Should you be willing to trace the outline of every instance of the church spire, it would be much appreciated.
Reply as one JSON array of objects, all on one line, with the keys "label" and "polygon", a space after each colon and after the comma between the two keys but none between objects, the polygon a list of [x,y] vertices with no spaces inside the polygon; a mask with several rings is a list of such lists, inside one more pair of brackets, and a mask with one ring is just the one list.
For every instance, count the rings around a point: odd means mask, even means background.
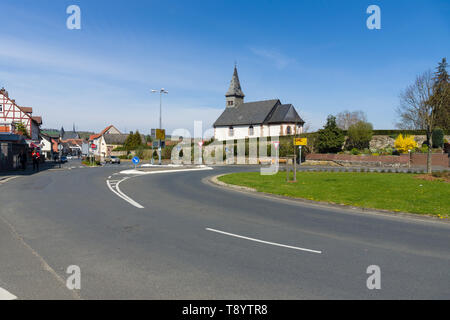
[{"label": "church spire", "polygon": [[234,71],[230,85],[228,90],[226,94],[226,97],[235,96],[244,98],[245,96],[241,88],[241,87],[238,74],[236,65],[235,64]]},{"label": "church spire", "polygon": [[234,71],[230,84],[229,88],[226,94],[225,93],[227,103],[227,107],[234,107],[240,104],[242,104],[245,96],[241,88],[241,87],[237,70],[236,64],[235,63]]}]

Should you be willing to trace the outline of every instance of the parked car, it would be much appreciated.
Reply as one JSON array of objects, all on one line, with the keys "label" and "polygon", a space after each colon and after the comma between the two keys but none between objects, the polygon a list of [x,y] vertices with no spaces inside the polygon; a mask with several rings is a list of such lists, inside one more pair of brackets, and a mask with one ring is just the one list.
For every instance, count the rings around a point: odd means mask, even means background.
[{"label": "parked car", "polygon": [[111,157],[107,157],[105,161],[107,163],[114,164],[112,163],[120,164],[120,158],[119,158],[115,156],[109,156]]}]

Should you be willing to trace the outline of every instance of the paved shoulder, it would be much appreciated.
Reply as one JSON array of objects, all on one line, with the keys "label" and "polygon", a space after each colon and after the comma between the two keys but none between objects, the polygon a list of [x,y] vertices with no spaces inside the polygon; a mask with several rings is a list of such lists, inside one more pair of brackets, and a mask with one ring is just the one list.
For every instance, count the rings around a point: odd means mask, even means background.
[{"label": "paved shoulder", "polygon": [[0,219],[0,258],[1,262],[0,275],[0,299],[10,300],[15,299],[75,299],[73,292],[69,291],[61,280],[61,278],[56,277],[54,272],[39,255],[11,227],[1,216]]}]

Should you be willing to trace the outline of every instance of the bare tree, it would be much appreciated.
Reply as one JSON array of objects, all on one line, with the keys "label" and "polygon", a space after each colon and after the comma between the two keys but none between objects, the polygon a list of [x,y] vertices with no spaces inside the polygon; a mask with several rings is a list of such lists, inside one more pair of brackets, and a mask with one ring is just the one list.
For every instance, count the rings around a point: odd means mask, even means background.
[{"label": "bare tree", "polygon": [[303,133],[309,133],[311,130],[311,125],[309,123],[305,123],[303,126]]},{"label": "bare tree", "polygon": [[345,110],[345,111],[339,113],[336,117],[336,122],[338,127],[343,130],[348,130],[349,127],[359,122],[367,122],[367,117],[365,113],[363,111],[359,110],[350,112],[352,111]]},{"label": "bare tree", "polygon": [[422,129],[426,130],[427,140],[429,144],[427,160],[427,172],[431,174],[432,168],[432,159],[431,155],[432,149],[432,133],[435,126],[437,111],[441,109],[448,100],[449,91],[448,86],[444,88],[445,92],[440,88],[439,94],[435,94],[437,88],[431,70],[417,76],[414,83],[406,88],[400,95],[400,106],[397,110],[401,119],[400,126],[407,127],[413,127],[416,129]]}]

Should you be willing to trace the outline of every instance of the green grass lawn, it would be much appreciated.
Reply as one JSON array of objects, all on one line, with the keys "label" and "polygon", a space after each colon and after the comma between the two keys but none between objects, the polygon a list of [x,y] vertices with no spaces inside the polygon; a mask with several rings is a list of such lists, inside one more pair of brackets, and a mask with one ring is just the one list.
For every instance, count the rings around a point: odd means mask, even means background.
[{"label": "green grass lawn", "polygon": [[394,211],[434,215],[443,218],[450,218],[450,184],[442,181],[428,181],[417,179],[415,174],[389,173],[312,172],[297,172],[297,183],[287,183],[285,171],[272,176],[265,176],[253,172],[251,173],[236,173],[223,176],[218,179],[226,183],[254,188],[258,191],[276,194],[285,196],[367,208],[384,209]]}]

